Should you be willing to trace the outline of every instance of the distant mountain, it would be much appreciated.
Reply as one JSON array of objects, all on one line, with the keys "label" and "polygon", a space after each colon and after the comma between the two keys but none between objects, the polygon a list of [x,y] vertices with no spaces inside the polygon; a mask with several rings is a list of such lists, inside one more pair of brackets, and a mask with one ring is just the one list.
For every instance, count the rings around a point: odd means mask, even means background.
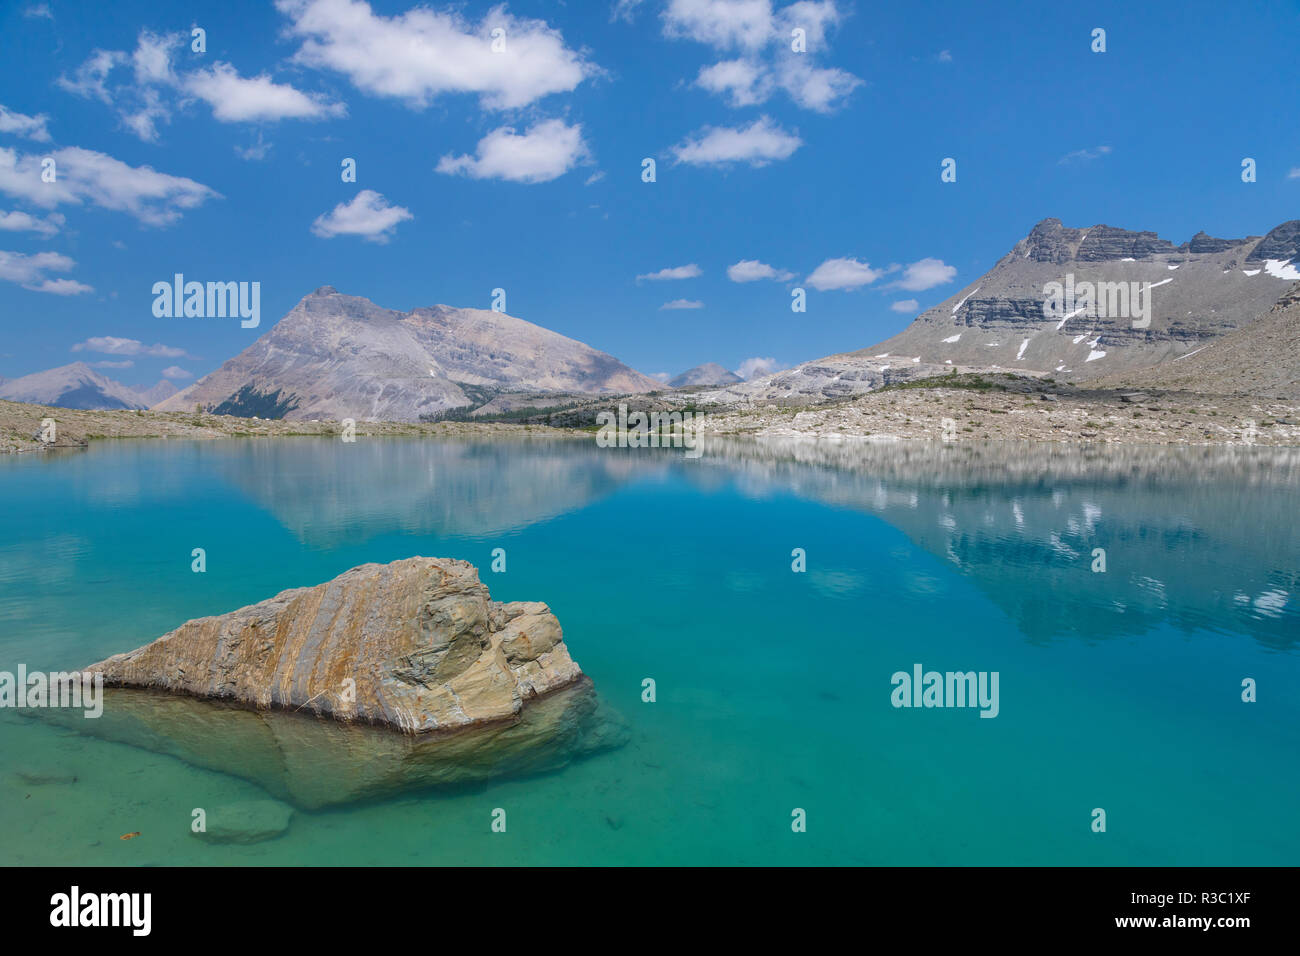
[{"label": "distant mountain", "polygon": [[[1035,373],[1073,380],[1106,376],[1172,362],[1247,325],[1270,310],[1300,275],[1300,219],[1284,223],[1262,238],[1222,239],[1200,233],[1178,247],[1152,232],[1135,232],[1104,225],[1078,230],[1051,218],[1041,221],[985,275],[921,315],[897,335],[874,346],[809,362],[788,370],[700,396],[728,405],[752,402],[810,403],[867,392],[886,384],[946,372],[955,368]],[[1097,314],[1091,314],[1061,291],[1058,314],[1044,313],[1053,283],[1081,292],[1084,282],[1094,287]],[[1148,325],[1136,303],[1150,304]]]},{"label": "distant mountain", "polygon": [[136,393],[147,408],[151,408],[179,391],[171,381],[163,379],[149,389],[137,388]]},{"label": "distant mountain", "polygon": [[404,313],[385,309],[368,300],[324,287],[305,297],[265,335],[212,373],[159,404],[159,410],[186,410],[198,403],[215,412],[266,417],[410,421],[458,407],[477,406],[498,393],[518,391],[565,394],[643,393],[663,388],[659,382],[582,343],[504,313],[439,305]]},{"label": "distant mountain", "polygon": [[678,387],[708,385],[724,385],[736,383],[743,381],[741,377],[718,364],[710,362],[697,366],[682,373],[668,382],[669,387]]},{"label": "distant mountain", "polygon": [[0,399],[76,409],[136,409],[145,407],[143,401],[135,391],[98,373],[83,362],[77,362],[68,365],[5,381],[0,387]]}]

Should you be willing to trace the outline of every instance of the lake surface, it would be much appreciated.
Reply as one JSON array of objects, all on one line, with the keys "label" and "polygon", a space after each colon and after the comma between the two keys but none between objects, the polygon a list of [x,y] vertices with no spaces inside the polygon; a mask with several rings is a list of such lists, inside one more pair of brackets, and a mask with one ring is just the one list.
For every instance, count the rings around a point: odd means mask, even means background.
[{"label": "lake surface", "polygon": [[[266,797],[253,782],[16,714],[0,711],[0,864],[976,864],[1293,865],[1300,861],[1300,652],[1300,449],[1072,447],[1021,444],[715,443],[696,461],[675,450],[596,448],[593,441],[296,440],[95,442],[84,452],[0,459],[0,670],[65,670],[140,646],[190,618],[226,612],[289,588],[320,583],[358,564],[429,554],[473,561],[496,600],[545,600],[560,618],[571,653],[630,730],[627,744],[547,774],[311,812],[298,810],[284,836],[252,845],[208,845],[190,834],[191,809]],[[985,720],[976,708],[894,708],[892,674],[924,670],[998,673],[998,716]],[[489,572],[493,548],[506,549],[507,572]],[[191,571],[192,549],[206,549],[207,572]],[[507,810],[507,832],[491,831],[494,809]],[[1106,811],[1106,832],[1092,832],[1094,808]],[[1242,702],[1243,680],[1255,681],[1257,702]],[[656,701],[642,702],[643,679],[655,680]],[[806,833],[791,829],[794,810],[806,812]],[[806,572],[791,570],[795,548],[806,553]],[[1095,548],[1105,549],[1106,572],[1093,572]]]}]

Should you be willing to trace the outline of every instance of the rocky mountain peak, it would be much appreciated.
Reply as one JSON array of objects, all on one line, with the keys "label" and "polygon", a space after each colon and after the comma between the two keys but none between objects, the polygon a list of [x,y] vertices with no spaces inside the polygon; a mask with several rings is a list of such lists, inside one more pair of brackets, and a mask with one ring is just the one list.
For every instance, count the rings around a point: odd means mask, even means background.
[{"label": "rocky mountain peak", "polygon": [[1256,245],[1248,257],[1248,261],[1257,261],[1261,262],[1269,260],[1292,261],[1300,257],[1300,219],[1285,222],[1273,229],[1262,239]]}]

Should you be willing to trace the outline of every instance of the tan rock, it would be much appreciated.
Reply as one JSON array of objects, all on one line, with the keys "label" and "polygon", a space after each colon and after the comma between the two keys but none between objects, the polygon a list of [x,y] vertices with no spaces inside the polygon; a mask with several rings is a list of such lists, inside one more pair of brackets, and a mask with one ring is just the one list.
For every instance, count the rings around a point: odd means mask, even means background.
[{"label": "tan rock", "polygon": [[478,723],[516,719],[527,699],[552,692],[578,680],[582,674],[565,647],[559,621],[541,602],[494,603],[472,564],[457,560],[416,557],[384,565],[364,564],[318,586],[285,591],[266,601],[219,616],[192,620],[149,644],[84,668],[104,675],[105,685],[153,689],[233,702],[252,708],[291,710],[388,726],[409,733],[462,729]]}]

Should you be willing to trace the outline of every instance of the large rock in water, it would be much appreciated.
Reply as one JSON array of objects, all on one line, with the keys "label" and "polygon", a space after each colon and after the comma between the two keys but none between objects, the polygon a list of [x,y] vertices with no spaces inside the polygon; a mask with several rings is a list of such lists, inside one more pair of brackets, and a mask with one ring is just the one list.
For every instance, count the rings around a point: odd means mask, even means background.
[{"label": "large rock in water", "polygon": [[83,668],[103,675],[106,691],[103,717],[77,723],[87,730],[255,780],[275,795],[309,808],[381,795],[412,787],[479,781],[493,776],[553,769],[580,754],[619,744],[624,733],[620,719],[603,711],[587,679],[570,656],[557,619],[542,602],[493,602],[473,566],[463,561],[417,557],[382,565],[362,565],[318,586],[285,591],[266,601],[219,616],[192,620],[144,647]]}]

